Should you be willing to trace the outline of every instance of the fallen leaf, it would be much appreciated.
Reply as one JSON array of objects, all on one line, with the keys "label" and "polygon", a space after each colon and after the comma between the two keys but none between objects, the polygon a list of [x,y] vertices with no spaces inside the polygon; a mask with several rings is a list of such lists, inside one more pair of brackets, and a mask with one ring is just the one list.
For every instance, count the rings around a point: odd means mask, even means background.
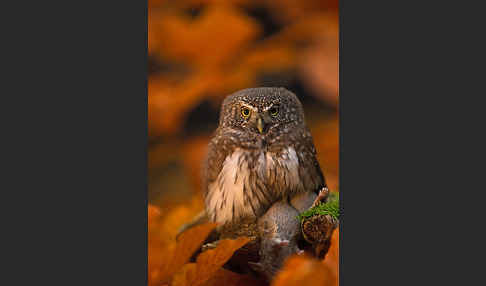
[{"label": "fallen leaf", "polygon": [[166,275],[166,279],[170,277],[186,263],[188,262],[193,253],[201,247],[204,241],[208,236],[212,230],[216,228],[217,225],[214,223],[207,223],[190,228],[182,233],[179,237],[176,245],[175,254],[173,258],[168,265]]},{"label": "fallen leaf", "polygon": [[153,17],[149,27],[149,46],[153,47],[148,51],[152,53],[157,53],[164,57],[168,57],[187,64],[202,67],[210,65],[217,65],[225,63],[260,33],[260,28],[257,22],[236,8],[229,5],[209,5],[195,21],[176,13],[168,13],[163,16]]},{"label": "fallen leaf", "polygon": [[156,220],[160,218],[161,213],[159,208],[153,205],[149,204],[148,205],[148,223],[149,225],[153,224]]},{"label": "fallen leaf", "polygon": [[156,136],[162,134],[173,134],[179,131],[186,118],[186,114],[195,107],[208,96],[208,92],[214,89],[214,86],[218,86],[221,78],[213,72],[200,72],[194,74],[178,83],[166,83],[163,78],[159,77],[149,79],[148,88],[148,112],[149,136]]},{"label": "fallen leaf", "polygon": [[337,286],[337,278],[331,270],[320,261],[308,256],[298,256],[296,255],[289,258],[285,263],[281,271],[277,275],[271,285],[274,286],[297,286],[310,285],[333,286]]},{"label": "fallen leaf", "polygon": [[182,269],[175,274],[172,283],[173,286],[196,286],[201,285],[210,279],[232,256],[235,251],[243,246],[251,240],[245,237],[240,237],[234,240],[228,239],[221,240],[215,249],[208,250],[200,254],[197,258],[195,263],[191,263],[184,265]]},{"label": "fallen leaf", "polygon": [[227,270],[223,268],[219,268],[216,272],[210,279],[205,282],[202,286],[243,286],[247,285],[258,286],[266,286],[267,284],[263,280],[259,280],[254,277],[250,275],[243,275]]},{"label": "fallen leaf", "polygon": [[232,257],[233,253],[240,248],[250,241],[250,239],[245,237],[240,237],[234,240],[228,239],[221,240],[216,248],[211,250],[208,250],[198,256],[197,260],[199,279],[203,281],[207,280],[213,274]]},{"label": "fallen leaf", "polygon": [[161,221],[159,229],[159,236],[167,241],[175,241],[176,236],[181,226],[188,222],[196,216],[203,208],[203,203],[201,195],[196,195],[191,199],[187,199],[186,203],[170,209],[170,210],[164,217]]},{"label": "fallen leaf", "polygon": [[160,208],[150,204],[148,206],[148,285],[151,286],[160,284],[162,276],[162,268],[164,268],[164,261],[172,260],[173,253],[175,250],[175,242],[169,243],[160,232],[160,229],[162,224]]},{"label": "fallen leaf", "polygon": [[149,285],[158,285],[164,282],[169,282],[174,273],[180,269],[184,264],[188,262],[192,254],[201,246],[203,242],[216,225],[211,223],[200,225],[190,229],[180,235],[177,243],[175,239],[178,229],[183,223],[188,221],[193,216],[191,206],[195,203],[191,202],[187,206],[183,206],[173,209],[164,218],[160,217],[160,208],[149,204],[148,213],[148,275]]},{"label": "fallen leaf", "polygon": [[195,263],[189,263],[185,265],[184,265],[182,269],[176,273],[175,274],[172,281],[171,286],[186,286],[193,285],[192,283],[198,280],[197,273],[197,264]]},{"label": "fallen leaf", "polygon": [[334,232],[331,238],[331,244],[330,248],[323,261],[323,264],[330,269],[333,274],[336,278],[336,285],[339,285],[339,229],[337,228]]},{"label": "fallen leaf", "polygon": [[167,279],[167,272],[168,264],[173,259],[175,252],[176,247],[176,243],[174,242],[162,245],[156,241],[150,239],[149,235],[148,252],[148,286],[159,285]]}]

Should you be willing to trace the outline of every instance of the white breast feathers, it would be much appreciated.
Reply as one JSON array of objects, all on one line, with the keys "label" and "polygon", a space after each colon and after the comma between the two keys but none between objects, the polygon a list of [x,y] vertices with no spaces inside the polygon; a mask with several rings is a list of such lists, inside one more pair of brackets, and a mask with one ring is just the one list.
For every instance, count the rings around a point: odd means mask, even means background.
[{"label": "white breast feathers", "polygon": [[[211,220],[220,223],[226,223],[238,218],[255,216],[260,208],[268,206],[276,200],[284,192],[288,192],[297,191],[303,187],[299,180],[298,168],[299,166],[297,154],[293,148],[289,147],[283,151],[279,157],[272,153],[267,152],[253,153],[256,151],[248,151],[241,149],[237,149],[225,159],[220,173],[216,181],[212,182],[208,187],[208,192],[206,198],[206,207]],[[280,184],[271,184],[277,180],[281,180]],[[253,166],[250,171],[249,166]]]}]

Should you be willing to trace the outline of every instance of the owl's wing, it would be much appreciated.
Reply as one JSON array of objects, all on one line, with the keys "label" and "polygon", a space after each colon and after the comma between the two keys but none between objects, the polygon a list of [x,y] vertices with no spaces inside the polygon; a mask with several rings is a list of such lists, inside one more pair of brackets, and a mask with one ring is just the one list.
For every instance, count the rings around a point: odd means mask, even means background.
[{"label": "owl's wing", "polygon": [[202,167],[203,173],[202,177],[203,179],[203,193],[205,197],[208,190],[208,185],[216,180],[222,169],[224,161],[229,154],[229,150],[223,146],[219,136],[216,135],[208,144],[208,150],[207,155],[205,159],[203,169]]},{"label": "owl's wing", "polygon": [[317,159],[317,153],[314,144],[313,139],[308,129],[306,128],[301,135],[303,140],[301,141],[302,143],[297,146],[299,159],[299,175],[302,182],[306,190],[312,191],[317,195],[322,188],[327,187],[326,181],[324,176],[321,170],[319,163]]},{"label": "owl's wing", "polygon": [[321,188],[327,187],[325,179],[316,156],[317,156],[312,137],[310,133],[307,129],[305,129],[297,135],[303,140],[297,140],[295,147],[297,151],[299,162],[299,176],[302,183],[307,191],[302,193],[299,193],[292,197],[290,201],[292,206],[300,212],[302,212],[310,208],[317,197]]}]

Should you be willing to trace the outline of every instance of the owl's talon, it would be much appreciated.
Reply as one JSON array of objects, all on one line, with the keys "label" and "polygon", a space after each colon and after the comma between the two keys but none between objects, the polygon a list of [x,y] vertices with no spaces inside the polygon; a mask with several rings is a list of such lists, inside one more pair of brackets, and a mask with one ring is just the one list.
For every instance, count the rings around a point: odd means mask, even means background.
[{"label": "owl's talon", "polygon": [[216,248],[219,242],[220,241],[214,241],[216,242],[204,244],[202,247],[202,251],[204,251]]},{"label": "owl's talon", "polygon": [[248,262],[248,264],[254,271],[258,272],[262,272],[264,269],[263,265],[261,263],[253,262]]},{"label": "owl's talon", "polygon": [[327,198],[329,194],[329,189],[327,187],[323,187],[319,192],[319,193],[311,207],[311,208],[314,207],[320,203],[325,201]]}]

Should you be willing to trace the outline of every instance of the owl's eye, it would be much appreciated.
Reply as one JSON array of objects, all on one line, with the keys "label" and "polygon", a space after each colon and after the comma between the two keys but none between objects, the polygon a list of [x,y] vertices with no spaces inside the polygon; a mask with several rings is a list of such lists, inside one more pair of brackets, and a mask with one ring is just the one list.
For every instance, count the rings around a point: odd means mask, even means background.
[{"label": "owl's eye", "polygon": [[249,108],[245,107],[242,107],[241,109],[241,113],[244,118],[248,118],[249,117],[251,112]]},{"label": "owl's eye", "polygon": [[275,116],[277,116],[279,112],[278,106],[275,106],[269,109],[269,111],[270,115]]}]

